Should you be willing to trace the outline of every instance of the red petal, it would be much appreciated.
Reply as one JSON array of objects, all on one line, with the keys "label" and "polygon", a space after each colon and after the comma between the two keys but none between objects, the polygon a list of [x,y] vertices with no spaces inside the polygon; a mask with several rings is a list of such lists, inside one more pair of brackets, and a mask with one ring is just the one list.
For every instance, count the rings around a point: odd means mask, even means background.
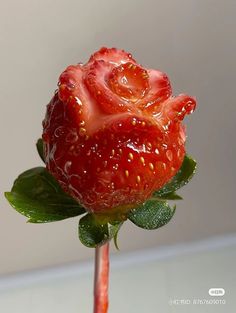
[{"label": "red petal", "polygon": [[135,64],[129,62],[114,68],[109,76],[108,80],[108,84],[113,92],[119,96],[129,101],[135,102],[140,99],[144,97],[149,87],[147,71]]},{"label": "red petal", "polygon": [[93,54],[90,58],[88,62],[88,64],[93,62],[96,61],[102,60],[116,65],[116,66],[127,62],[132,62],[136,63],[137,62],[133,59],[131,54],[124,51],[125,50],[121,50],[114,48],[110,48],[102,47],[102,48]]},{"label": "red petal", "polygon": [[89,67],[87,74],[85,78],[85,83],[88,90],[92,95],[97,102],[97,103],[104,112],[109,114],[130,111],[131,109],[128,102],[121,98],[110,89],[107,83],[108,76],[115,66],[110,63],[108,63],[102,60],[96,61]]},{"label": "red petal", "polygon": [[193,98],[189,96],[184,94],[181,94],[176,97],[172,98],[166,102],[164,108],[166,112],[168,117],[172,120],[179,120],[179,121],[183,120],[186,114],[190,114],[195,110],[196,106],[196,100]]},{"label": "red petal", "polygon": [[88,92],[83,82],[84,68],[80,65],[75,66],[69,66],[61,75],[59,79],[59,90],[58,92],[60,100],[67,104],[66,107],[71,123],[74,123],[74,125],[81,125],[81,135],[85,136],[87,131],[91,131],[91,125],[93,125],[92,121],[95,114],[97,117],[100,113],[97,105],[91,96]]},{"label": "red petal", "polygon": [[166,74],[162,72],[155,70],[148,70],[149,80],[150,89],[146,96],[140,101],[139,106],[141,108],[147,109],[150,113],[152,112],[154,107],[158,105],[170,97],[172,92],[170,82]]}]

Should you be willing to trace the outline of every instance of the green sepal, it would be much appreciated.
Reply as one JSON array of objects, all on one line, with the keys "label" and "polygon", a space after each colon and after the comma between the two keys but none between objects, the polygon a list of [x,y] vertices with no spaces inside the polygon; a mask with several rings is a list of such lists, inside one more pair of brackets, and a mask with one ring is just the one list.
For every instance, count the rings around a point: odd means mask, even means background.
[{"label": "green sepal", "polygon": [[117,231],[113,238],[114,244],[116,249],[119,250],[121,249],[119,249],[118,240],[118,233],[120,232]]},{"label": "green sepal", "polygon": [[83,244],[87,247],[92,248],[102,245],[109,241],[113,238],[116,238],[118,232],[122,224],[123,223],[119,221],[115,221],[108,223],[101,223],[101,221],[96,215],[89,213],[88,214],[82,217],[79,222],[78,232],[79,234],[79,238],[82,244]]},{"label": "green sepal", "polygon": [[35,223],[43,223],[57,221],[76,216],[85,213],[85,209],[77,202],[63,191],[58,183],[52,175],[43,167],[37,167],[26,171],[20,175],[15,181],[13,186],[11,192],[6,192],[5,196],[14,209],[23,215],[29,218],[28,222]]},{"label": "green sepal", "polygon": [[45,163],[44,151],[43,146],[43,141],[40,137],[37,141],[36,146],[38,153],[42,161]]},{"label": "green sepal", "polygon": [[174,192],[172,193],[168,193],[160,195],[159,195],[156,193],[154,193],[154,197],[159,199],[160,200],[183,200],[183,198],[179,195]]},{"label": "green sepal", "polygon": [[153,196],[159,197],[165,199],[176,200],[178,199],[168,198],[167,195],[173,195],[174,192],[182,187],[188,183],[195,173],[196,171],[196,161],[190,157],[191,156],[186,155],[183,161],[182,165],[180,169],[174,177],[163,187],[159,190],[154,192]]},{"label": "green sepal", "polygon": [[151,198],[144,203],[138,207],[132,210],[131,211],[128,216],[129,220],[139,227],[150,230],[156,229],[165,225],[170,221],[173,216],[175,212],[176,206],[172,207],[165,201],[154,198]]}]

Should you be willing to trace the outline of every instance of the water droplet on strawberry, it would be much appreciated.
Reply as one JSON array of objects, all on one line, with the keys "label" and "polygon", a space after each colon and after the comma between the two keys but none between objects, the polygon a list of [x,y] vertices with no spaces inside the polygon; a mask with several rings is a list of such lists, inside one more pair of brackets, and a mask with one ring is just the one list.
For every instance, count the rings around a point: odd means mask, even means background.
[{"label": "water droplet on strawberry", "polygon": [[78,136],[76,132],[70,132],[66,135],[66,139],[65,139],[67,143],[72,143],[72,144],[76,142],[78,140]]},{"label": "water droplet on strawberry", "polygon": [[57,138],[65,134],[66,130],[65,127],[61,126],[59,126],[54,132],[54,136]]},{"label": "water droplet on strawberry", "polygon": [[65,173],[68,174],[71,167],[72,162],[71,161],[67,161],[65,164],[64,169]]}]

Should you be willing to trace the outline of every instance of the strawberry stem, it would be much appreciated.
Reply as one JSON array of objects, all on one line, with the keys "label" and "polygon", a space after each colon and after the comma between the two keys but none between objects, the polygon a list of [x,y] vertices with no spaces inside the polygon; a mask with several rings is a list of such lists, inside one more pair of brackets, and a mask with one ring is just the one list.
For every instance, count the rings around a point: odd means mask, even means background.
[{"label": "strawberry stem", "polygon": [[95,266],[94,287],[94,309],[93,313],[107,313],[108,309],[108,294],[109,272],[109,243],[107,243],[101,246],[97,247],[96,246],[95,255]]}]

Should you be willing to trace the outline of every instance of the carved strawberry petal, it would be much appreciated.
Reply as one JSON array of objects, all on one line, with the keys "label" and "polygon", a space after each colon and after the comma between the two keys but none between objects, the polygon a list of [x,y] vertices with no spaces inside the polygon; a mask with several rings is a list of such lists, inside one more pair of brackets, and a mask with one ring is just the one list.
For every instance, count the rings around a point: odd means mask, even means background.
[{"label": "carved strawberry petal", "polygon": [[168,77],[163,73],[159,71],[155,70],[149,70],[147,71],[149,78],[149,83],[150,87],[149,91],[144,98],[139,101],[139,104],[140,108],[145,109],[150,113],[154,111],[161,103],[170,97],[172,92],[170,83]]},{"label": "carved strawberry petal", "polygon": [[110,48],[102,47],[102,48],[93,54],[90,58],[88,62],[89,65],[95,61],[97,61],[102,60],[115,65],[116,66],[120,65],[121,64],[129,62],[136,63],[131,54],[124,51],[125,50],[121,50],[114,48]]},{"label": "carved strawberry petal", "polygon": [[117,94],[112,91],[107,82],[109,75],[112,71],[114,69],[114,65],[110,63],[100,60],[94,62],[89,68],[87,74],[85,78],[85,82],[86,86],[90,93],[99,105],[104,112],[108,114],[112,114],[120,112],[124,112],[131,111],[132,109],[128,102],[121,98]]},{"label": "carved strawberry petal", "polygon": [[146,70],[133,63],[129,62],[114,68],[111,72],[108,79],[108,84],[113,92],[122,98],[128,101],[135,102],[140,99],[144,97],[149,88],[148,75]]}]

